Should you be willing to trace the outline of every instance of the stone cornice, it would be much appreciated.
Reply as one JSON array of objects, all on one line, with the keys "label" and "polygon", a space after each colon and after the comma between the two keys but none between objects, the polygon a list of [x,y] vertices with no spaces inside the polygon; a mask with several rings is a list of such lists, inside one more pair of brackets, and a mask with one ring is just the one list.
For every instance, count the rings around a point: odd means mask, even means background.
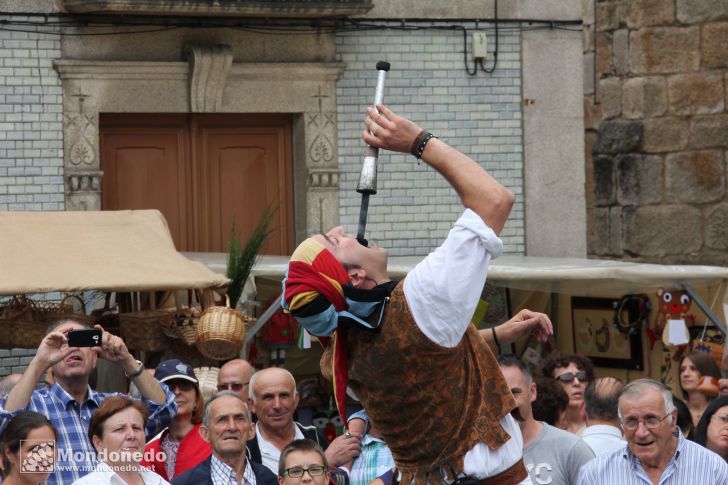
[{"label": "stone cornice", "polygon": [[[62,80],[79,79],[114,79],[137,80],[188,80],[190,69],[188,62],[176,62],[96,61],[63,59],[53,63]],[[345,64],[341,63],[238,63],[231,66],[230,77],[243,77],[250,80],[259,80],[272,81],[281,80],[290,81],[293,72],[296,80],[305,81],[313,80],[317,81],[324,80],[334,81],[339,78],[345,68]]]},{"label": "stone cornice", "polygon": [[69,12],[86,14],[101,13],[119,13],[135,15],[164,15],[173,16],[177,15],[247,17],[317,17],[363,15],[373,7],[373,0],[252,0],[248,1],[230,0],[99,0],[91,2],[87,0],[62,0],[63,7]]}]

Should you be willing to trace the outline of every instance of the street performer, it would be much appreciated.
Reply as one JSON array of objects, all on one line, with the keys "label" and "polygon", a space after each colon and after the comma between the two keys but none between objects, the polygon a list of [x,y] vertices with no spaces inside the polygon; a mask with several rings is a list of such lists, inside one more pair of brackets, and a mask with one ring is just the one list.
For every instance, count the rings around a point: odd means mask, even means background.
[{"label": "street performer", "polygon": [[490,259],[501,254],[503,246],[499,235],[514,203],[514,195],[474,161],[381,104],[369,109],[362,138],[369,146],[416,155],[445,177],[460,197],[465,208],[443,244],[398,282],[388,278],[386,250],[373,245],[365,246],[338,227],[303,241],[292,255],[284,285],[283,304],[309,332],[320,337],[332,337],[322,359],[322,371],[333,378],[337,404],[341,413],[348,383],[391,450],[402,484],[433,485],[463,477],[485,484],[519,483],[528,476],[522,460],[522,439],[518,424],[510,413],[517,406],[487,343],[506,344],[529,332],[543,340],[553,331],[547,315],[524,310],[496,330],[478,331],[471,323],[484,284]]}]

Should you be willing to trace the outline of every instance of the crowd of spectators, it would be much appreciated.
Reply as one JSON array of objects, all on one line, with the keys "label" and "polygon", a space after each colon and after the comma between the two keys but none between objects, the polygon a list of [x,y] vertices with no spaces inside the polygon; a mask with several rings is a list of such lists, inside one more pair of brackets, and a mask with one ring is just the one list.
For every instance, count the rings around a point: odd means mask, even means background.
[{"label": "crowd of spectators", "polygon": [[[38,388],[23,388],[23,375],[11,375],[0,381],[1,466],[4,483],[148,484],[239,483],[250,485],[297,485],[302,482],[360,485],[390,483],[396,479],[396,464],[389,449],[364,409],[350,416],[349,430],[330,443],[317,428],[294,421],[299,399],[294,377],[287,370],[274,367],[257,371],[248,363],[237,358],[223,365],[218,375],[218,392],[205,402],[192,366],[175,358],[160,362],[154,370],[128,364],[124,342],[105,332],[101,350],[69,349],[64,343],[68,332],[85,326],[67,320],[51,327],[35,358],[39,365],[30,371],[35,382],[51,368],[55,381]],[[680,388],[685,401],[657,381],[642,378],[626,384],[615,377],[595,377],[593,364],[582,355],[552,354],[535,370],[511,353],[498,356],[498,364],[517,404],[516,414],[523,442],[523,456],[530,483],[592,484],[599,483],[693,483],[698,470],[711,483],[728,483],[728,395],[716,396],[699,388],[704,372],[711,376],[717,365],[692,352],[680,361]],[[105,356],[125,367],[137,394],[95,392],[87,383],[98,357]]]}]

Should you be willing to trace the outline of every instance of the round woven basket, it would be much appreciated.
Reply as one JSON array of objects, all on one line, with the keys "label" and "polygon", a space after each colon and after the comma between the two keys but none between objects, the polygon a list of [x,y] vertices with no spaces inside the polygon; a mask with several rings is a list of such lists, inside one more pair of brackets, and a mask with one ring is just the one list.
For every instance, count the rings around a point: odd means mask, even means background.
[{"label": "round woven basket", "polygon": [[[201,354],[209,358],[217,360],[224,360],[237,357],[243,345],[246,328],[242,314],[227,306],[211,306],[204,310],[196,324],[196,345]],[[228,305],[230,299],[226,296]]]}]

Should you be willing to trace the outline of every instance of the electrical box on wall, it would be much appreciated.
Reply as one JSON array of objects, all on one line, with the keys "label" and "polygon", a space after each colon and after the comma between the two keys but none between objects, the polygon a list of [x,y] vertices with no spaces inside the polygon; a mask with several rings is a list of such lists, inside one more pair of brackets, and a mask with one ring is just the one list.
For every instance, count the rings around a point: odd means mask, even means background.
[{"label": "electrical box on wall", "polygon": [[473,48],[473,57],[477,59],[485,59],[487,55],[487,38],[485,32],[473,32],[473,40],[472,44]]}]

